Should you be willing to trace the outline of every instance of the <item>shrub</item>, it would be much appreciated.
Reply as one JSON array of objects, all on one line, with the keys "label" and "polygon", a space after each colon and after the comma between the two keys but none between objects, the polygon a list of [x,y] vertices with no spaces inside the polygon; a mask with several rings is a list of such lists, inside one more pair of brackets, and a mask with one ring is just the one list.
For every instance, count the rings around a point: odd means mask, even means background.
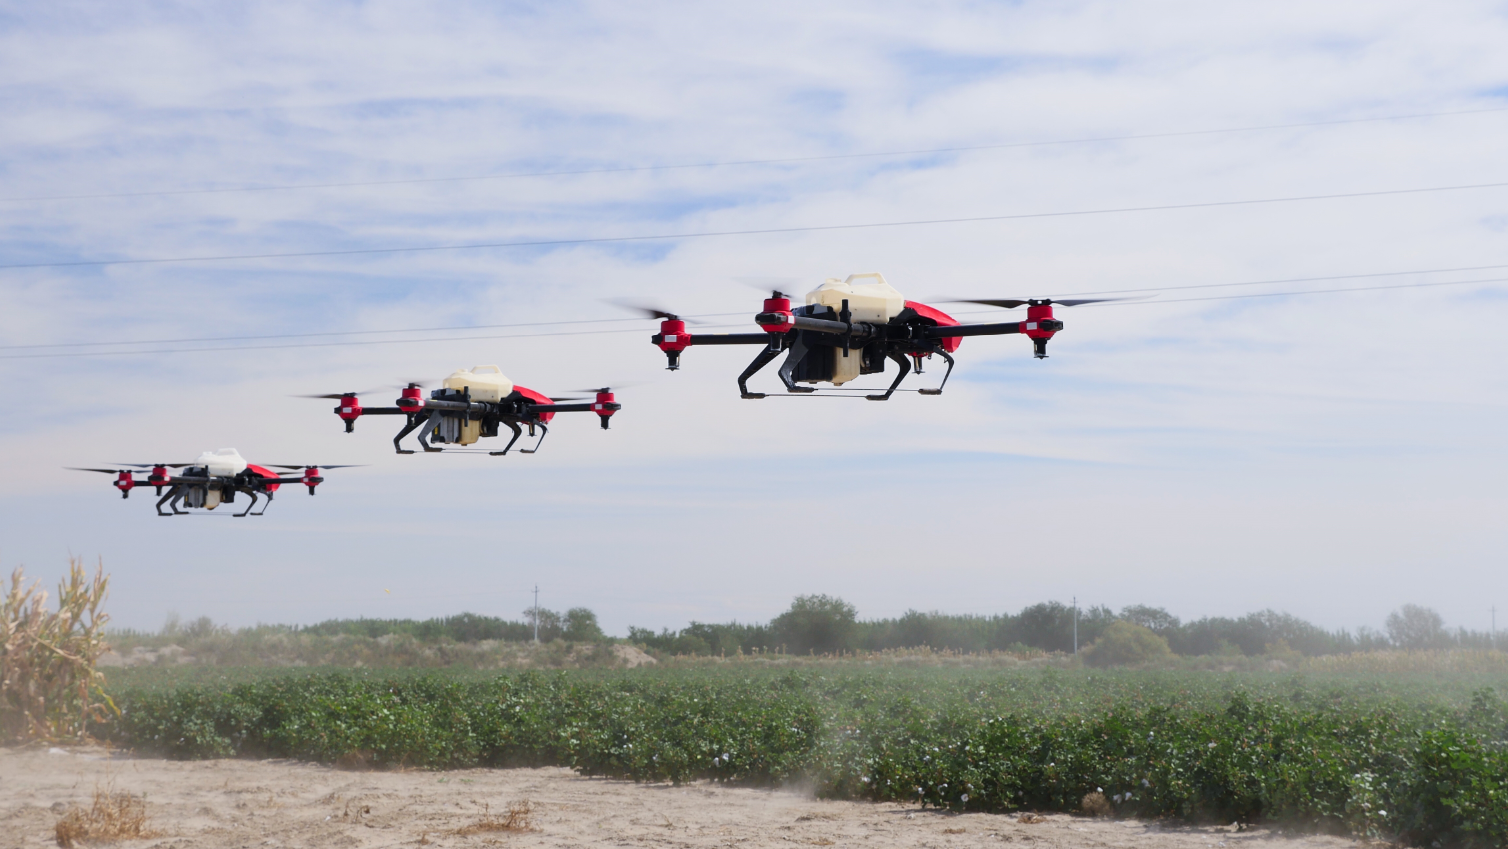
[{"label": "shrub", "polygon": [[1097,640],[1084,651],[1086,663],[1099,667],[1142,664],[1172,658],[1172,653],[1166,640],[1146,627],[1124,621],[1117,621],[1108,626]]}]

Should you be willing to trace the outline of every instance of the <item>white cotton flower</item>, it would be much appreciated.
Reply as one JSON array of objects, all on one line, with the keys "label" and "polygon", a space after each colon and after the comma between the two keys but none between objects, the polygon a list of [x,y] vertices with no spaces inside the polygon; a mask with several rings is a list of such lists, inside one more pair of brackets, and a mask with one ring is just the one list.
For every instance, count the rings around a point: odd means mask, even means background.
[{"label": "white cotton flower", "polygon": [[961,801],[965,803],[969,800],[970,796],[966,793],[961,795]]}]

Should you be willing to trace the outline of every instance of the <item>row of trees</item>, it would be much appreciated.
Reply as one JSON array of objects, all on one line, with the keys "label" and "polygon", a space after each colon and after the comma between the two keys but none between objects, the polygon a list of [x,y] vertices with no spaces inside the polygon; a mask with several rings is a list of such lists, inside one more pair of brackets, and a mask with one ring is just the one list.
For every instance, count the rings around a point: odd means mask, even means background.
[{"label": "row of trees", "polygon": [[[667,653],[704,655],[777,650],[800,654],[926,647],[967,652],[1037,650],[1068,653],[1075,647],[1075,613],[1072,607],[1054,601],[1031,605],[1014,614],[983,616],[911,611],[897,618],[859,620],[853,604],[823,594],[797,597],[789,609],[766,624],[693,622],[679,631],[629,628],[628,640]],[[1428,649],[1455,647],[1489,648],[1492,636],[1484,632],[1448,631],[1437,612],[1410,604],[1389,616],[1385,634],[1362,628],[1358,633],[1327,630],[1291,615],[1267,610],[1238,618],[1208,617],[1186,623],[1162,608],[1134,604],[1117,613],[1102,605],[1078,610],[1077,643],[1081,648],[1099,639],[1114,622],[1125,622],[1141,626],[1165,640],[1172,651],[1181,655],[1260,655],[1280,647],[1313,656],[1395,648]]]},{"label": "row of trees", "polygon": [[[834,596],[798,596],[789,609],[766,624],[693,622],[678,631],[629,627],[628,641],[670,654],[711,655],[776,651],[819,654],[926,647],[966,652],[1023,651],[1071,652],[1096,642],[1116,623],[1136,625],[1161,638],[1178,655],[1261,655],[1280,648],[1312,656],[1387,649],[1487,648],[1493,644],[1490,633],[1447,630],[1438,612],[1408,604],[1388,617],[1385,631],[1329,631],[1291,615],[1267,610],[1238,618],[1208,617],[1185,623],[1162,608],[1134,604],[1117,613],[1102,605],[1077,610],[1055,601],[1030,605],[1017,613],[986,616],[910,611],[899,617],[860,621],[854,606]],[[390,635],[470,643],[491,640],[522,642],[534,639],[536,617],[540,641],[607,642],[593,610],[577,607],[561,613],[541,608],[523,610],[523,620],[511,620],[468,613],[433,619],[338,619],[296,629],[313,635],[379,638]],[[163,635],[191,639],[221,629],[206,618],[183,624],[173,617],[163,629]]]},{"label": "row of trees", "polygon": [[345,619],[329,620],[299,629],[305,633],[327,636],[344,635],[378,638],[390,635],[406,635],[423,640],[447,639],[457,642],[477,642],[488,640],[522,642],[534,640],[537,619],[538,637],[541,642],[560,640],[571,642],[601,642],[607,640],[593,611],[582,606],[561,613],[542,608],[524,610],[524,620],[509,620],[470,613],[425,620],[399,619]]}]

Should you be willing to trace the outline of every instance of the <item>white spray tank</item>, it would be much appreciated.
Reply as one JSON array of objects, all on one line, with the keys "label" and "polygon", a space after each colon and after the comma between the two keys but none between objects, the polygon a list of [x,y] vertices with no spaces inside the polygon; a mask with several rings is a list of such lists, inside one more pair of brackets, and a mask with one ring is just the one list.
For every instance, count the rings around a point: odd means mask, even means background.
[{"label": "white spray tank", "polygon": [[[469,388],[469,396],[472,401],[491,403],[496,403],[508,397],[513,391],[514,385],[496,365],[479,365],[468,369],[460,369],[445,378],[442,384],[444,389],[458,391]],[[480,438],[481,423],[479,419],[473,418],[461,426],[458,443],[465,446],[474,443]]]},{"label": "white spray tank", "polygon": [[223,448],[216,451],[206,451],[197,458],[192,465],[205,467],[209,476],[234,476],[239,474],[247,468],[247,463],[235,448]]},{"label": "white spray tank", "polygon": [[[879,324],[887,323],[905,308],[905,298],[877,272],[852,274],[845,280],[830,278],[807,295],[807,304],[829,306],[835,311],[841,311],[843,300],[847,299],[852,321]],[[850,356],[844,358],[842,348],[835,348],[832,384],[841,385],[859,376],[862,357],[858,352],[850,352]]]}]

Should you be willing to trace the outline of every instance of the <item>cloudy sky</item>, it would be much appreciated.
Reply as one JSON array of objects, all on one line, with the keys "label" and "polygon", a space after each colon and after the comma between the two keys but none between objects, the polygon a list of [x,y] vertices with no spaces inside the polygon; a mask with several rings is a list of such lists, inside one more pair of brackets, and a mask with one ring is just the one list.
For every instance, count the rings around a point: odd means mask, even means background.
[{"label": "cloudy sky", "polygon": [[[576,3],[0,4],[0,375],[11,412],[0,426],[0,561],[53,581],[71,553],[110,569],[116,624],[154,629],[170,611],[237,624],[478,612],[517,617],[537,583],[544,607],[591,606],[609,631],[774,616],[798,593],[837,593],[871,617],[917,609],[990,614],[1045,600],[1161,605],[1186,618],[1278,608],[1332,627],[1373,626],[1406,601],[1435,606],[1452,625],[1486,629],[1491,605],[1508,606],[1504,430],[1508,307],[1508,6],[1484,2],[757,3]],[[873,403],[827,399],[740,400],[733,380],[753,350],[693,347],[675,374],[617,298],[644,299],[747,332],[761,297],[734,277],[790,277],[798,287],[874,270],[914,300],[1154,289],[1152,301],[1062,311],[1068,326],[1038,362],[1023,338],[966,339],[946,394]],[[435,378],[471,364],[498,364],[513,380],[548,393],[636,380],[607,433],[589,417],[563,417],[536,456],[394,456],[392,419],[366,419],[348,437],[326,403],[289,396]],[[330,474],[317,499],[286,491],[263,519],[155,519],[147,491],[121,503],[106,478],[61,468],[184,459],[230,445],[257,463],[370,463]],[[520,247],[337,254],[332,252],[799,228],[993,217],[988,221]],[[301,256],[162,262],[123,261],[305,253]]]}]

